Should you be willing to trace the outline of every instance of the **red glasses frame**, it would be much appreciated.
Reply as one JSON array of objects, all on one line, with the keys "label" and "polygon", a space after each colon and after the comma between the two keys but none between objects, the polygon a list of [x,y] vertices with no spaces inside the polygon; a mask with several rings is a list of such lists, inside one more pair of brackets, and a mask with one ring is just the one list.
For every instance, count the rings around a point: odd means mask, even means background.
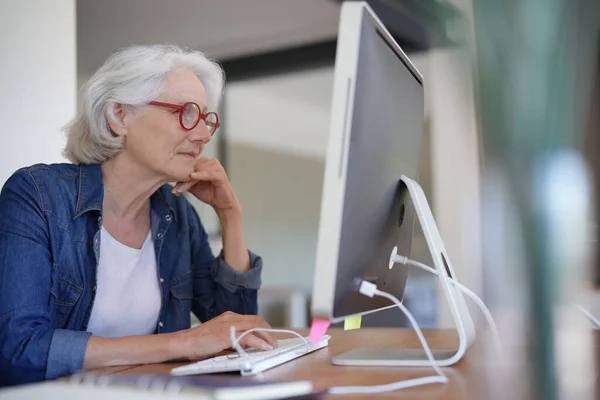
[{"label": "red glasses frame", "polygon": [[[204,121],[209,130],[211,136],[215,133],[216,129],[220,126],[218,114],[214,112],[203,113],[197,103],[193,102],[187,102],[182,105],[155,101],[152,101],[148,104],[152,105],[174,109],[179,110],[179,121],[180,125],[184,130],[188,131],[194,129],[202,119]],[[194,105],[198,110],[198,119],[193,126],[189,127],[185,127],[183,120],[183,110],[189,105]],[[214,115],[216,122],[214,123],[206,123],[206,118],[212,114]]]}]

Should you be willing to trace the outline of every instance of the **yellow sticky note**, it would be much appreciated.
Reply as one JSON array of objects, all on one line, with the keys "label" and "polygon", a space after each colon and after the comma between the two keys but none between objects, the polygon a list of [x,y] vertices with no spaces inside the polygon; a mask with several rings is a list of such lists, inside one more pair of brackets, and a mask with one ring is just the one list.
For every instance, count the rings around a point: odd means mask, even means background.
[{"label": "yellow sticky note", "polygon": [[359,315],[360,316],[356,316],[345,319],[344,324],[344,330],[349,330],[360,329],[361,325],[361,316]]}]

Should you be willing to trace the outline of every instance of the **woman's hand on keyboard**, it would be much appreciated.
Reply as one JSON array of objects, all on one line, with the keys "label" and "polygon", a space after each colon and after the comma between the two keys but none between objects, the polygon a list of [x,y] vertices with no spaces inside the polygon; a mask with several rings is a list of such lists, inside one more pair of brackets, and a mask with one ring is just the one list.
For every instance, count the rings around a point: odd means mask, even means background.
[{"label": "woman's hand on keyboard", "polygon": [[[271,328],[262,317],[254,315],[242,315],[231,312],[225,312],[217,317],[192,328],[174,333],[178,336],[177,344],[179,348],[177,352],[184,358],[193,359],[191,360],[206,358],[232,347],[230,336],[230,326],[235,326],[238,338],[243,332],[254,328],[271,329]],[[271,350],[277,347],[277,341],[271,333],[267,332],[252,332],[245,336],[239,344],[243,347],[252,347],[262,350]]]}]

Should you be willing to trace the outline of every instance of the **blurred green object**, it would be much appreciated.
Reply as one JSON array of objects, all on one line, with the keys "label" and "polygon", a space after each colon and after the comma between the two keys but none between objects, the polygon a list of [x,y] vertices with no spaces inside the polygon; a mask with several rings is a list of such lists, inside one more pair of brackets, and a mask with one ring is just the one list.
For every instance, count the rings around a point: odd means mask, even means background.
[{"label": "blurred green object", "polygon": [[531,394],[540,399],[553,400],[558,398],[554,345],[553,306],[557,300],[558,286],[561,276],[569,273],[570,265],[559,265],[548,257],[548,250],[553,244],[547,234],[547,227],[552,223],[543,212],[543,200],[535,190],[539,183],[538,168],[545,165],[549,159],[565,150],[576,149],[582,138],[583,106],[588,100],[582,83],[591,70],[593,52],[596,5],[592,2],[565,0],[474,0],[474,19],[476,50],[477,93],[485,161],[499,167],[507,177],[522,235],[526,270],[513,272],[525,279],[530,309],[525,310],[527,316],[531,367]]}]

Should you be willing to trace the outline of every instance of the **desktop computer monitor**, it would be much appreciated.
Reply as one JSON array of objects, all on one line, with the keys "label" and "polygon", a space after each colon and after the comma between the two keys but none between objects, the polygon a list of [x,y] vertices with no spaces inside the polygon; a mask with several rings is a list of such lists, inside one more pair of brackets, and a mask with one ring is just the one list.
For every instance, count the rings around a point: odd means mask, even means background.
[{"label": "desktop computer monitor", "polygon": [[377,284],[378,288],[402,299],[408,272],[405,266],[389,267],[391,250],[397,245],[399,255],[410,256],[415,218],[415,210],[405,186],[400,181],[401,174],[417,181],[424,120],[424,93],[422,76],[365,2],[344,2],[341,12],[336,56],[332,112],[323,190],[311,310],[313,318],[339,322],[350,316],[366,314],[394,306],[389,300],[379,297],[370,298],[356,292],[355,278],[360,278]]}]

